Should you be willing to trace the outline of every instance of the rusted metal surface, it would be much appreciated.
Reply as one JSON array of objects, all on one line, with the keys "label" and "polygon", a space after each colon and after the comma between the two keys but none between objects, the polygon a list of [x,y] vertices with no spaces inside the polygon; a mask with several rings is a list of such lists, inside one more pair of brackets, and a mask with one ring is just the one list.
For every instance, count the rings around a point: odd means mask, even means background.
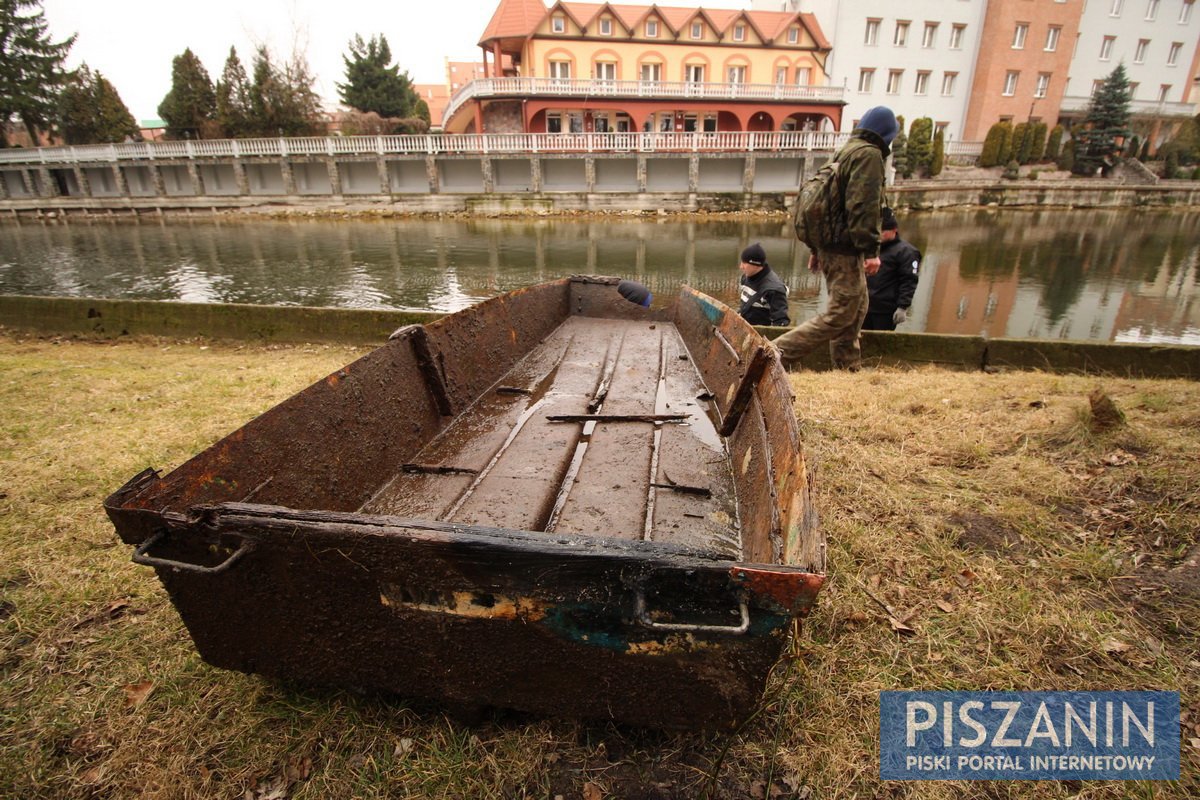
[{"label": "rusted metal surface", "polygon": [[[123,540],[137,546],[137,561],[155,567],[203,657],[217,666],[316,683],[373,686],[413,696],[514,707],[547,714],[606,718],[659,727],[731,727],[749,716],[794,618],[808,612],[820,587],[823,546],[815,526],[786,380],[775,359],[764,359],[761,339],[726,307],[687,289],[672,305],[648,311],[619,298],[612,279],[563,280],[493,299],[422,329],[403,329],[382,347],[250,422],[164,478],[147,469],[111,496],[105,506]],[[741,418],[730,437],[717,429],[736,414]]]}]

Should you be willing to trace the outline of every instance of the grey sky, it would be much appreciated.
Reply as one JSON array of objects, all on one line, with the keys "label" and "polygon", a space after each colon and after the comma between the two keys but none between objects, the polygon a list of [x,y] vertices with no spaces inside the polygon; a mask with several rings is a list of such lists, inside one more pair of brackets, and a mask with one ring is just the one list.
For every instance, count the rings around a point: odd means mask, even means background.
[{"label": "grey sky", "polygon": [[[296,49],[305,52],[317,80],[316,88],[330,109],[337,105],[336,83],[345,78],[342,57],[356,32],[366,38],[379,33],[386,35],[395,60],[418,83],[442,82],[444,57],[471,61],[479,57],[478,40],[500,0],[394,0],[385,3],[366,0],[205,0],[185,3],[175,0],[135,3],[106,0],[43,0],[45,14],[55,39],[79,34],[67,65],[73,67],[83,62],[104,74],[115,86],[137,120],[157,118],[157,106],[170,88],[171,59],[190,46],[216,81],[232,44],[249,72],[254,46],[265,42],[277,57],[286,57]],[[663,6],[749,9],[749,0],[668,0]]]}]

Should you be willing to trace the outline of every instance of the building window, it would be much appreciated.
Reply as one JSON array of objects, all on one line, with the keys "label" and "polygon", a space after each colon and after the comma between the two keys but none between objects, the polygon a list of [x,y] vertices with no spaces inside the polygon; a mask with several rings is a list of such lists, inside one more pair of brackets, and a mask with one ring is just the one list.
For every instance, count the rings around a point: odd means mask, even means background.
[{"label": "building window", "polygon": [[1113,48],[1116,38],[1115,36],[1105,36],[1103,39],[1102,45],[1099,56],[1100,60],[1110,60]]},{"label": "building window", "polygon": [[952,27],[949,44],[950,49],[961,49],[963,36],[966,26],[964,25],[955,24]]},{"label": "building window", "polygon": [[1136,99],[1137,92],[1140,85],[1140,82],[1129,82],[1129,94],[1130,100]]},{"label": "building window", "polygon": [[596,79],[606,81],[616,81],[616,63],[612,62],[595,62],[595,75]]},{"label": "building window", "polygon": [[900,92],[903,70],[889,70],[886,91],[889,94],[897,94]]},{"label": "building window", "polygon": [[1158,98],[1158,102],[1167,102],[1169,94],[1172,87],[1168,84],[1160,85],[1160,90]]},{"label": "building window", "polygon": [[1047,36],[1044,50],[1048,52],[1052,52],[1056,51],[1061,32],[1061,26],[1050,26],[1047,32]]},{"label": "building window", "polygon": [[701,39],[703,36],[703,25],[699,22],[694,22],[691,26],[690,34],[692,39]]},{"label": "building window", "polygon": [[567,61],[549,61],[550,77],[556,79],[569,79],[571,76],[571,64]]},{"label": "building window", "polygon": [[1034,95],[1037,98],[1043,98],[1047,96],[1051,75],[1050,73],[1039,73]]},{"label": "building window", "polygon": [[945,72],[943,78],[941,92],[942,96],[953,96],[954,92],[957,75],[955,72]]},{"label": "building window", "polygon": [[874,69],[861,69],[858,86],[858,93],[870,93],[872,89],[873,78],[875,71]]},{"label": "building window", "polygon": [[659,27],[657,20],[647,20],[645,28],[645,34],[647,38],[657,38]]},{"label": "building window", "polygon": [[922,47],[926,49],[935,48],[936,36],[939,25],[935,23],[926,22],[924,28],[922,43]]},{"label": "building window", "polygon": [[640,68],[640,81],[657,82],[661,80],[661,64],[655,63],[643,63]]},{"label": "building window", "polygon": [[908,21],[897,21],[895,28],[893,44],[895,46],[902,47],[906,46],[907,38],[910,22]]},{"label": "building window", "polygon": [[548,114],[546,120],[547,133],[562,133],[562,119],[560,114],[554,113],[556,114]]},{"label": "building window", "polygon": [[727,68],[727,82],[730,84],[744,84],[746,76],[746,66],[731,66]]},{"label": "building window", "polygon": [[554,16],[552,19],[552,33],[565,33],[565,18],[561,16]]},{"label": "building window", "polygon": [[928,85],[930,72],[926,71],[919,71],[916,76],[916,80],[914,90],[916,95],[923,96],[927,94],[928,90]]},{"label": "building window", "polygon": [[1185,0],[1181,10],[1178,22],[1181,24],[1186,24],[1190,22],[1193,4],[1193,0]]},{"label": "building window", "polygon": [[1109,15],[1112,17],[1119,17],[1121,14],[1124,0],[1111,0],[1111,5]]},{"label": "building window", "polygon": [[788,31],[788,38],[787,40],[789,44],[794,44],[798,43],[799,39],[799,29],[795,27],[791,27]]},{"label": "building window", "polygon": [[1091,96],[1094,98],[1103,86],[1104,82],[1103,80],[1094,80],[1092,85]]},{"label": "building window", "polygon": [[787,67],[777,67],[775,74],[775,85],[784,85],[787,81],[787,74],[788,70]]},{"label": "building window", "polygon": [[600,21],[600,35],[611,36],[612,34],[612,20],[609,18],[602,18]]},{"label": "building window", "polygon": [[1027,23],[1017,23],[1014,30],[1013,40],[1011,45],[1012,49],[1022,49],[1024,48],[1029,26]]},{"label": "building window", "polygon": [[807,86],[811,85],[811,68],[807,67],[802,67],[796,69],[796,84],[799,86]]},{"label": "building window", "polygon": [[1147,50],[1151,40],[1145,39],[1140,39],[1137,45],[1133,59],[1134,63],[1139,64],[1144,63]]},{"label": "building window", "polygon": [[1182,42],[1173,42],[1170,47],[1167,60],[1167,66],[1176,66],[1182,46]]},{"label": "building window", "polygon": [[1148,0],[1145,20],[1150,21],[1154,21],[1157,15],[1159,3],[1159,0]]},{"label": "building window", "polygon": [[610,131],[610,124],[607,114],[601,113],[596,113],[593,117],[593,130],[597,133],[606,133]]},{"label": "building window", "polygon": [[1005,79],[1003,94],[1005,96],[1011,96],[1015,95],[1019,76],[1019,71],[1007,71]]},{"label": "building window", "polygon": [[741,42],[745,40],[745,26],[740,24],[734,27],[733,36],[734,41]]},{"label": "building window", "polygon": [[703,83],[705,80],[705,69],[704,65],[690,64],[685,66],[685,80],[689,83]]},{"label": "building window", "polygon": [[869,46],[873,46],[877,45],[880,20],[876,19],[868,19],[866,22],[866,27],[865,31],[864,44]]}]

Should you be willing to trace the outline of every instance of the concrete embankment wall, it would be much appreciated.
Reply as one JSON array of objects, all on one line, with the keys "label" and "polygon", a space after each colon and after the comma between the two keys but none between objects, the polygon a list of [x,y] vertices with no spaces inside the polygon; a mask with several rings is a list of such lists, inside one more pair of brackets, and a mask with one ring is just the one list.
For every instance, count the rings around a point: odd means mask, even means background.
[{"label": "concrete embankment wall", "polygon": [[[114,338],[135,335],[153,335],[281,342],[322,341],[373,345],[383,343],[394,330],[405,325],[426,323],[442,316],[438,313],[377,310],[168,302],[0,295],[0,327],[43,334],[62,334]],[[863,357],[870,363],[904,365],[932,364],[957,369],[1034,369],[1055,372],[1110,374],[1134,377],[1179,377],[1200,380],[1200,347],[1054,340],[1004,339],[934,334],[863,332]],[[804,366],[819,370],[830,368],[827,355],[816,354]],[[773,339],[787,329],[761,327],[758,331]]]},{"label": "concrete embankment wall", "polygon": [[1084,208],[1171,208],[1200,207],[1200,181],[1164,181],[1151,185],[1126,184],[1115,181],[1079,179],[1080,180],[977,182],[947,184],[935,181],[909,182],[887,189],[893,205],[899,209],[922,210],[961,207],[990,207],[1030,208],[1043,207]]}]

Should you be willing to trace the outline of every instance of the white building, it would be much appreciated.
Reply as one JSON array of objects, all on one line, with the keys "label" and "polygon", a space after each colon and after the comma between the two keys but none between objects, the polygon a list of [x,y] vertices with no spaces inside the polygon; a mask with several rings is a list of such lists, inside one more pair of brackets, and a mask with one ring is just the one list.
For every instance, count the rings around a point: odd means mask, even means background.
[{"label": "white building", "polygon": [[847,104],[843,116],[842,130],[850,130],[867,109],[884,104],[909,122],[920,117],[930,117],[938,128],[944,129],[947,140],[961,139],[973,81],[973,75],[986,6],[985,0],[858,0],[753,0],[752,8],[764,10],[801,10],[814,13],[832,47],[827,66],[831,85],[845,87]]},{"label": "white building", "polygon": [[1131,107],[1135,120],[1181,120],[1196,114],[1194,82],[1200,48],[1200,17],[1195,0],[1088,0],[1084,7],[1062,109],[1064,116],[1079,116],[1084,113],[1096,88],[1120,64],[1124,64],[1133,92]]}]

